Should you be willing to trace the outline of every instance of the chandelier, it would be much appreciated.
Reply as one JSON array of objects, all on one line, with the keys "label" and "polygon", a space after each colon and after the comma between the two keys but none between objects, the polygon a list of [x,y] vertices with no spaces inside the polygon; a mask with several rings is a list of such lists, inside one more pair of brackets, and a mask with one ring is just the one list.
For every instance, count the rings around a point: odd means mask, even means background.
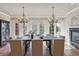
[{"label": "chandelier", "polygon": [[21,8],[23,9],[23,13],[22,17],[21,17],[17,20],[21,23],[28,23],[28,19],[26,17],[24,13],[24,6]]},{"label": "chandelier", "polygon": [[52,17],[49,18],[48,21],[50,24],[57,23],[58,21],[55,17],[54,12],[54,8],[56,7],[52,7]]},{"label": "chandelier", "polygon": [[52,7],[52,16],[48,18],[48,21],[50,25],[49,30],[50,33],[53,34],[54,34],[54,27],[55,23],[59,22],[58,21],[55,17],[54,12],[54,8],[56,7]]}]

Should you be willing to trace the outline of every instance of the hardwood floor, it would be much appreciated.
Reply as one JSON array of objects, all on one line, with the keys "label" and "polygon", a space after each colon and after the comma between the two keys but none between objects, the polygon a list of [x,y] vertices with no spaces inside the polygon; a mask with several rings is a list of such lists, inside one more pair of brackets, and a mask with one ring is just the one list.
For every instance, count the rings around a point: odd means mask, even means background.
[{"label": "hardwood floor", "polygon": [[79,56],[79,49],[67,49],[64,51],[64,55],[67,56]]},{"label": "hardwood floor", "polygon": [[[65,47],[64,52],[64,56],[79,56],[79,49],[74,48],[76,47],[70,46],[66,44]],[[43,56],[51,56],[49,52],[49,50],[44,44],[43,48],[44,46],[43,51]],[[32,48],[29,48],[27,53],[26,56],[32,56],[32,52],[31,54]]]},{"label": "hardwood floor", "polygon": [[8,42],[6,45],[1,48],[0,49],[0,56],[9,56],[11,51],[10,48],[10,44]]},{"label": "hardwood floor", "polygon": [[[79,49],[75,49],[70,47],[71,48],[67,48],[67,45],[64,51],[64,56],[79,56]],[[8,42],[7,45],[3,46],[5,47],[0,48],[0,56],[10,56],[10,52],[11,52],[10,48],[10,44]],[[45,56],[50,56],[49,51],[48,53],[49,49],[47,48],[45,47],[47,46],[44,46],[43,51],[44,51],[43,54]],[[26,56],[32,56],[31,50],[32,51],[30,47],[27,52]],[[68,45],[68,47],[69,47],[69,46]]]},{"label": "hardwood floor", "polygon": [[[50,56],[49,49],[45,47],[43,49],[43,56]],[[32,56],[32,48],[28,48],[28,50],[26,56]]]}]

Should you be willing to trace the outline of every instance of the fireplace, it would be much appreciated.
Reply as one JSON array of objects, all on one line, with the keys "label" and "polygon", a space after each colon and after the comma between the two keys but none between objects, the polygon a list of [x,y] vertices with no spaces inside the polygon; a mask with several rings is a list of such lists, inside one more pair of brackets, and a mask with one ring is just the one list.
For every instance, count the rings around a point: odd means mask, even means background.
[{"label": "fireplace", "polygon": [[74,47],[79,48],[79,28],[70,28],[70,35],[71,45],[76,46]]}]

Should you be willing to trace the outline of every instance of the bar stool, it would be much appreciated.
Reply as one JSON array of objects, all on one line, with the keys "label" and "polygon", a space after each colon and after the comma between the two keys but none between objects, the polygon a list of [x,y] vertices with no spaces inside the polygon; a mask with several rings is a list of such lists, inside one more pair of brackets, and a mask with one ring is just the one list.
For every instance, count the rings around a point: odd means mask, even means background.
[{"label": "bar stool", "polygon": [[43,54],[43,40],[32,40],[32,55],[35,56],[42,56]]}]

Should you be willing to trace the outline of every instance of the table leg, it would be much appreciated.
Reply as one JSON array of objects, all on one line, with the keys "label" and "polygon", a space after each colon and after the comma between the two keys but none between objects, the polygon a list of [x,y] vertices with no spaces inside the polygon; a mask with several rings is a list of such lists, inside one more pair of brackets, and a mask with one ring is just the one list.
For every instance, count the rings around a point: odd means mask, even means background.
[{"label": "table leg", "polygon": [[49,42],[49,47],[48,45],[50,55],[52,55],[51,50],[51,39]]},{"label": "table leg", "polygon": [[25,56],[27,52],[27,41],[25,41]]},{"label": "table leg", "polygon": [[27,51],[30,46],[30,41],[27,41],[26,39],[25,44],[25,56],[27,52]]}]

